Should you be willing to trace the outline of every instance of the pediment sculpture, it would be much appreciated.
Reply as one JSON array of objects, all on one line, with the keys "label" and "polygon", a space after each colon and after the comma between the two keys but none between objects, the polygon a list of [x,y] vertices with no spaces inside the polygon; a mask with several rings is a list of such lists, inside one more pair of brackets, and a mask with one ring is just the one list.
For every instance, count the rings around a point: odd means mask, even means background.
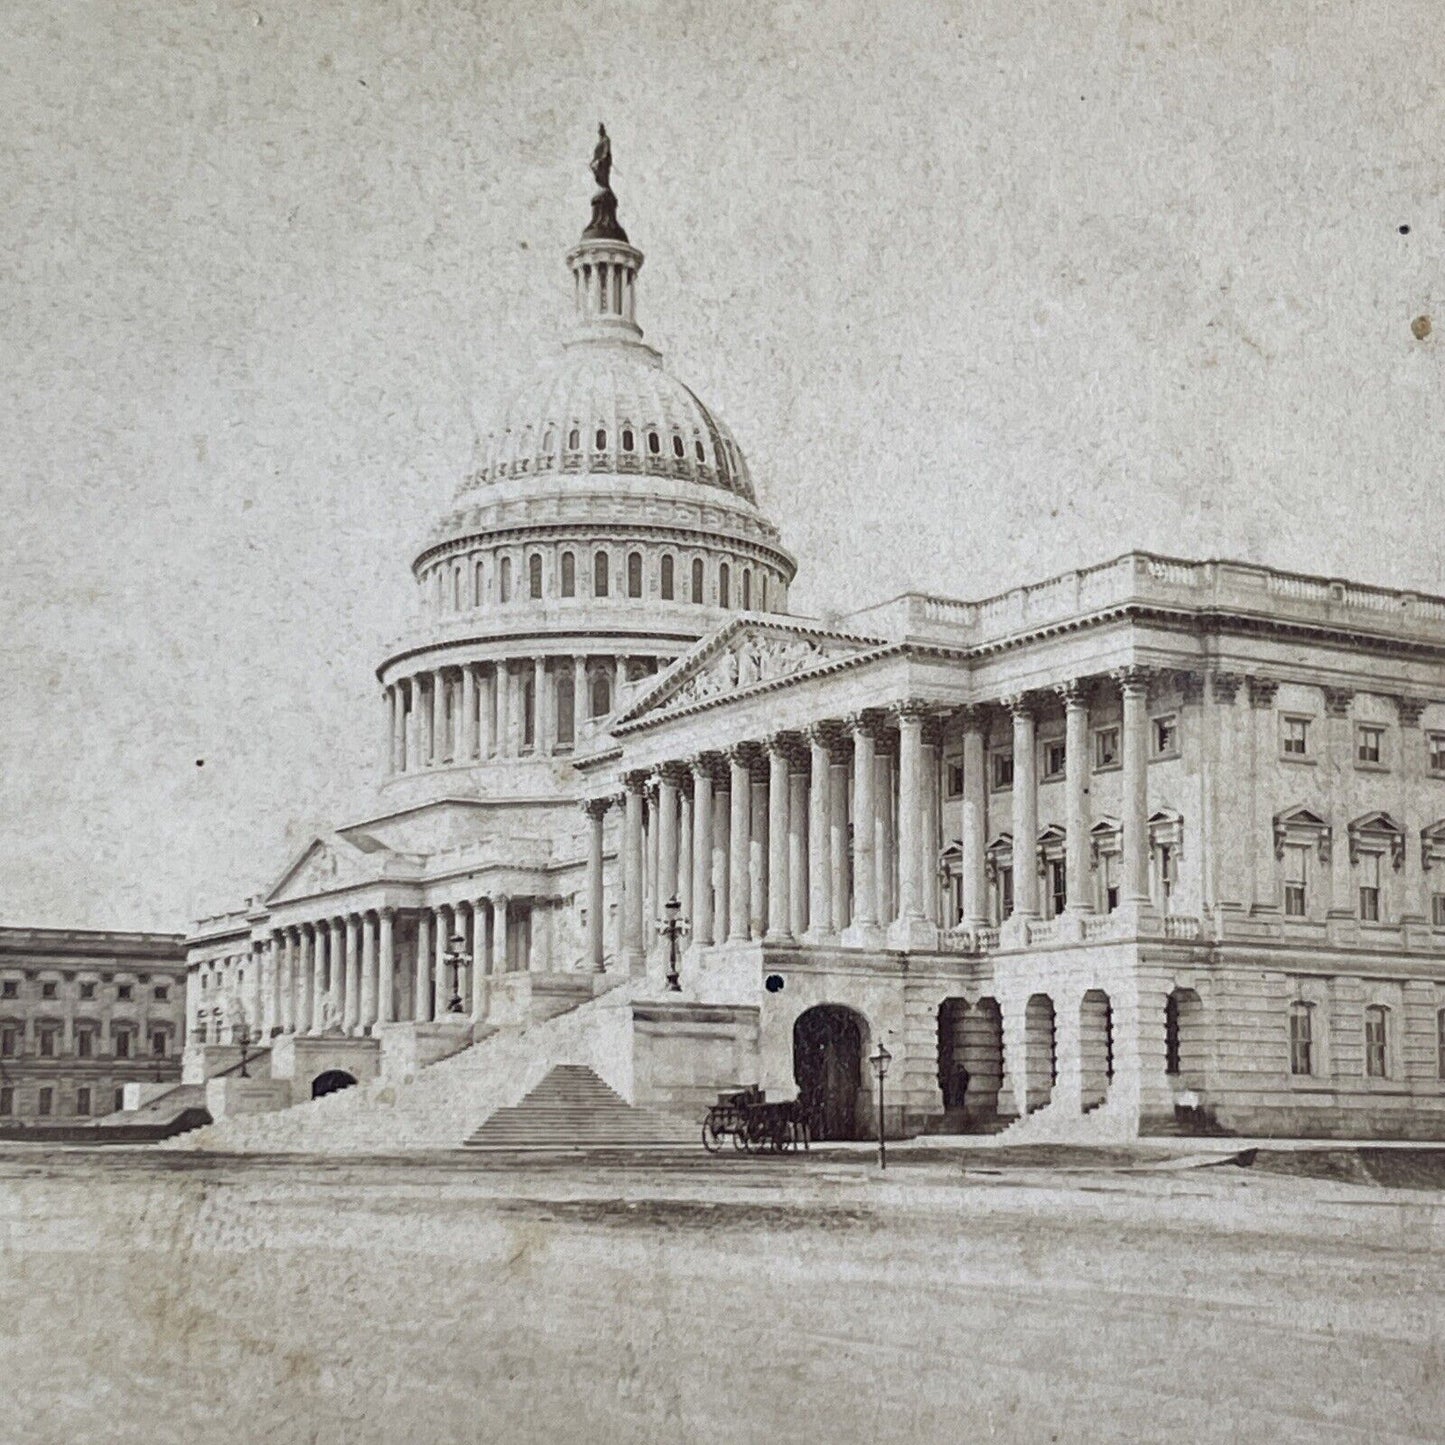
[{"label": "pediment sculpture", "polygon": [[826,660],[829,655],[820,644],[805,638],[759,637],[744,637],[737,646],[722,653],[708,666],[688,678],[665,703],[669,706],[705,701],[758,683],[798,674]]}]

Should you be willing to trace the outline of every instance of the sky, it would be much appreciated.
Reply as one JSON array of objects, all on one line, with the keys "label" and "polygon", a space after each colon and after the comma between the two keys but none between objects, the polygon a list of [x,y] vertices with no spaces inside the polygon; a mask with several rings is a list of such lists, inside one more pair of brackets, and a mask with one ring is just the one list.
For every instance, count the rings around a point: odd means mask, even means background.
[{"label": "sky", "polygon": [[314,833],[372,812],[381,745],[375,666],[415,605],[410,559],[459,484],[499,403],[554,346],[571,304],[563,256],[588,216],[590,150],[599,118],[612,133],[621,219],[645,253],[638,318],[673,370],[727,420],[799,566],[795,611],[842,610],[911,588],[975,597],[1142,547],[1442,592],[1441,363],[1441,290],[1445,35],[1436,4],[978,0],[974,3],[464,3],[460,0],[238,5],[215,0],[60,0],[0,8],[0,898],[0,924],[175,929],[268,889]]}]

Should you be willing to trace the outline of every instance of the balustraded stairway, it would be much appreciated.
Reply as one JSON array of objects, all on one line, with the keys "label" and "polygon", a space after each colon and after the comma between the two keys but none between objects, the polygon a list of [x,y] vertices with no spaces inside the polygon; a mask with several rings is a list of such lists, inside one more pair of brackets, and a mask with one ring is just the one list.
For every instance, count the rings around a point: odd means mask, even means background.
[{"label": "balustraded stairway", "polygon": [[404,1080],[382,1078],[270,1113],[234,1116],[159,1147],[258,1153],[283,1152],[365,1154],[459,1147],[499,1110],[521,1103],[558,1064],[580,1064],[615,1082],[630,1069],[631,997],[648,989],[644,981],[621,980],[615,988],[569,1011],[540,1022],[507,1026]]}]

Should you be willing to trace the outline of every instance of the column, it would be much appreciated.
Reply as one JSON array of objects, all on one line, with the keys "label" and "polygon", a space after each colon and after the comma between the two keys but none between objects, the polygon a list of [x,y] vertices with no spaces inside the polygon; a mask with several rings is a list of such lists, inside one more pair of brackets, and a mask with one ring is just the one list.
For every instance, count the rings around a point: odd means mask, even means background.
[{"label": "column", "polygon": [[790,809],[788,739],[780,734],[767,740],[768,773],[767,786],[767,808],[768,826],[765,856],[767,885],[765,901],[766,907],[766,939],[770,942],[791,942],[789,911],[789,859],[788,842]]},{"label": "column", "polygon": [[586,721],[589,701],[586,657],[581,655],[573,657],[573,726],[574,748],[580,746]]},{"label": "column", "polygon": [[588,799],[582,806],[588,820],[587,904],[588,912],[588,960],[593,970],[598,973],[605,971],[604,912],[604,822],[609,803],[607,799]]},{"label": "column", "polygon": [[658,772],[656,830],[657,868],[654,897],[654,913],[660,918],[666,905],[678,893],[679,833],[679,799],[682,770],[678,764],[666,764]]},{"label": "column", "polygon": [[406,678],[403,684],[406,694],[404,720],[405,742],[405,769],[413,772],[424,765],[421,719],[421,693],[418,676]]},{"label": "column", "polygon": [[1147,788],[1148,746],[1147,669],[1133,667],[1120,670],[1116,675],[1121,690],[1123,716],[1121,737],[1123,784],[1122,832],[1123,876],[1121,880],[1122,902],[1137,907],[1147,906],[1150,899]]},{"label": "column", "polygon": [[1038,834],[1035,717],[1032,699],[1023,695],[1004,700],[1013,715],[1013,834],[1012,845],[1013,869],[1014,915],[1016,919],[1036,919],[1039,915],[1039,882],[1037,866]]},{"label": "column", "polygon": [[295,981],[296,993],[296,1033],[309,1033],[313,1025],[311,1010],[316,960],[316,933],[314,925],[308,923],[302,927],[301,938],[300,967]]},{"label": "column", "polygon": [[434,732],[433,721],[434,716],[430,690],[431,684],[428,679],[434,680],[434,674],[421,673],[413,678],[413,694],[418,720],[418,767],[423,768],[431,766],[433,762]]},{"label": "column", "polygon": [[760,941],[766,932],[768,903],[769,825],[768,783],[760,760],[755,759],[754,769],[750,769],[750,800],[751,834],[749,845],[749,906],[748,915],[749,937]]},{"label": "column", "polygon": [[896,779],[890,738],[880,737],[875,744],[875,793],[874,800],[875,834],[874,854],[876,878],[875,889],[876,909],[879,925],[890,925],[897,916],[896,875]]},{"label": "column", "polygon": [[280,966],[278,984],[278,1014],[280,1031],[284,1033],[294,1032],[295,1022],[294,991],[293,979],[296,967],[296,929],[292,927],[281,931]]},{"label": "column", "polygon": [[831,792],[831,760],[826,729],[819,724],[807,729],[810,768],[807,823],[808,901],[808,940],[818,941],[832,934],[834,927],[832,911],[830,816]]},{"label": "column", "polygon": [[364,1032],[362,1025],[367,1022],[361,991],[366,985],[361,964],[361,937],[360,926],[348,926],[344,919],[331,919],[331,967],[341,972],[345,980],[340,1022],[342,1032],[357,1036]]},{"label": "column", "polygon": [[872,723],[860,714],[847,720],[853,735],[854,755],[853,879],[852,920],[842,941],[851,946],[865,946],[877,942],[876,883],[874,848],[875,826],[875,750]]},{"label": "column", "polygon": [[832,762],[827,770],[828,802],[828,830],[832,934],[837,936],[847,927],[850,918],[851,878],[849,861],[848,806],[849,764],[843,758]]},{"label": "column", "polygon": [[388,690],[391,712],[391,767],[394,774],[404,770],[406,766],[405,710],[401,683],[394,683]]},{"label": "column", "polygon": [[719,757],[719,769],[714,778],[712,858],[713,939],[715,943],[724,942],[729,936],[730,904],[730,854],[729,843],[732,820],[731,794],[727,784],[727,774]]},{"label": "column", "polygon": [[653,953],[659,945],[655,925],[661,914],[661,901],[658,897],[658,885],[660,842],[658,794],[659,790],[655,780],[648,790],[645,820],[644,934],[644,952]]},{"label": "column", "polygon": [[544,657],[538,657],[534,659],[533,684],[533,750],[535,756],[545,756],[549,754],[550,748],[547,736],[546,679],[546,666]]},{"label": "column", "polygon": [[749,938],[751,823],[751,773],[746,750],[740,747],[729,751],[730,801],[728,941],[745,941]]},{"label": "column", "polygon": [[395,909],[385,905],[379,912],[379,938],[377,1019],[379,1023],[391,1023],[394,1019],[394,974],[395,970],[394,933]]},{"label": "column", "polygon": [[899,771],[897,837],[898,879],[898,902],[896,926],[890,929],[890,942],[905,947],[924,940],[927,930],[923,901],[921,872],[924,792],[922,728],[926,710],[920,702],[909,700],[893,708],[899,731]]},{"label": "column", "polygon": [[711,759],[704,757],[692,759],[692,860],[692,940],[700,947],[713,943],[713,848],[714,828]]},{"label": "column", "polygon": [[462,669],[461,710],[461,739],[458,761],[470,762],[477,757],[478,732],[478,702],[476,668],[474,664],[465,664]]},{"label": "column", "polygon": [[[272,1037],[280,1028],[279,990],[280,968],[280,951],[279,936],[274,930],[265,942],[265,975],[263,986],[262,1042],[269,1044]],[[192,1011],[189,1027],[194,1027],[194,1011]]]},{"label": "column", "polygon": [[499,660],[495,665],[494,687],[495,693],[495,728],[494,751],[498,758],[513,756],[511,719],[512,715],[512,680],[509,665],[505,660]]},{"label": "column", "polygon": [[414,986],[414,1016],[417,1023],[431,1020],[432,995],[431,978],[432,924],[431,909],[423,908],[419,910]]},{"label": "column", "polygon": [[371,913],[358,916],[353,915],[348,921],[348,963],[349,977],[353,976],[359,959],[359,1001],[354,1032],[359,1035],[371,1034],[378,1020],[378,983],[377,926]]},{"label": "column", "polygon": [[442,905],[436,910],[433,1018],[440,1020],[447,1018],[449,1001],[451,997],[451,971],[447,956],[453,952],[452,938],[457,930],[455,912],[451,905]]},{"label": "column", "polygon": [[491,973],[494,977],[507,973],[508,967],[509,898],[503,894],[498,894],[493,899],[493,916]]},{"label": "column", "polygon": [[807,840],[809,775],[793,763],[801,762],[799,758],[791,755],[788,783],[787,875],[788,879],[788,917],[790,934],[795,939],[801,939],[807,930],[809,901]]},{"label": "column", "polygon": [[1088,690],[1082,681],[1074,680],[1059,686],[1058,691],[1064,703],[1066,727],[1065,749],[1066,905],[1070,914],[1091,912],[1089,878],[1089,836],[1090,822],[1088,788],[1091,760],[1089,752],[1090,740]]},{"label": "column", "polygon": [[432,675],[432,764],[437,767],[442,766],[448,753],[447,739],[448,685],[443,669],[437,669]]},{"label": "column", "polygon": [[471,1016],[474,1024],[481,1024],[487,1015],[487,981],[488,967],[486,902],[482,899],[474,899],[471,904],[472,922],[471,955]]},{"label": "column", "polygon": [[962,927],[971,931],[985,927],[989,920],[986,871],[986,795],[987,791],[984,722],[982,708],[962,709],[963,737],[963,788],[961,806]]},{"label": "column", "polygon": [[478,718],[478,736],[477,753],[480,760],[487,760],[494,750],[496,733],[495,726],[496,694],[495,669],[484,669],[479,677]]},{"label": "column", "polygon": [[324,1026],[340,1023],[340,1016],[336,1009],[338,982],[345,953],[343,938],[343,920],[333,918],[328,922],[327,955],[329,962],[326,990],[321,994],[316,1025],[317,1032],[321,1032]]},{"label": "column", "polygon": [[644,956],[643,865],[642,809],[645,778],[641,773],[629,775],[625,780],[624,826],[622,867],[623,879],[623,945],[624,963],[630,974],[640,970]]},{"label": "column", "polygon": [[311,989],[310,1008],[311,1014],[310,1033],[317,1034],[322,1033],[326,1025],[326,1009],[328,974],[328,967],[335,967],[329,952],[330,931],[328,922],[322,919],[314,925],[313,957],[310,978]]}]

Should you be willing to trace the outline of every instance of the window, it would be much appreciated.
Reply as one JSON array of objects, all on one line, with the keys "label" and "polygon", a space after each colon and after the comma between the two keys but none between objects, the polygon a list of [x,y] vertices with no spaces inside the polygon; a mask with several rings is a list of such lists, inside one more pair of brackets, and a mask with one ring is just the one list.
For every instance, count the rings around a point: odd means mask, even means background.
[{"label": "window", "polygon": [[1155,757],[1167,757],[1176,756],[1179,750],[1178,729],[1178,721],[1175,714],[1153,719],[1153,733],[1154,753]]},{"label": "window", "polygon": [[1378,766],[1382,765],[1383,728],[1363,725],[1357,728],[1356,737],[1356,762],[1365,766]]},{"label": "window", "polygon": [[529,559],[528,567],[529,571],[529,595],[532,600],[540,600],[543,595],[543,567],[541,555],[533,553]]},{"label": "window", "polygon": [[91,1090],[87,1087],[78,1087],[76,1095],[76,1115],[81,1116],[89,1116],[91,1112]]},{"label": "window", "polygon": [[556,685],[556,734],[558,744],[575,744],[575,684],[573,674],[569,671],[564,671],[559,675]]},{"label": "window", "polygon": [[499,570],[499,600],[504,603],[511,601],[512,581],[512,565],[510,557],[502,557]]},{"label": "window", "polygon": [[640,552],[630,552],[627,561],[627,590],[629,598],[641,598],[643,594],[643,577],[642,558]]},{"label": "window", "polygon": [[685,455],[685,446],[683,440],[679,434],[674,433],[672,437],[672,444],[674,456],[681,460]]},{"label": "window", "polygon": [[78,996],[83,1000],[93,1000],[96,995],[96,986],[94,982],[81,982]]},{"label": "window", "polygon": [[58,1030],[49,1027],[40,1029],[38,1037],[39,1041],[39,1056],[43,1058],[56,1058]]},{"label": "window", "polygon": [[0,1115],[8,1116],[14,1114],[14,1091],[12,1086],[0,1086]]},{"label": "window", "polygon": [[167,986],[161,985],[153,988],[153,998],[157,1001],[167,1001],[169,997],[169,990]]},{"label": "window", "polygon": [[1296,1076],[1306,1076],[1314,1074],[1312,1005],[1303,1001],[1295,1001],[1290,1005],[1289,1022],[1290,1054],[1290,1072]]},{"label": "window", "polygon": [[623,452],[631,453],[635,450],[634,441],[634,434],[630,428],[624,428],[621,435]]},{"label": "window", "polygon": [[151,1053],[154,1058],[166,1058],[168,1051],[168,1038],[165,1030],[156,1030],[151,1033]]},{"label": "window", "polygon": [[0,1027],[0,1057],[17,1057],[20,1050],[20,1031],[18,1027],[12,1026]]},{"label": "window", "polygon": [[674,600],[675,580],[674,574],[675,570],[674,558],[670,555],[664,555],[661,560],[660,569],[660,595],[663,600]]},{"label": "window", "polygon": [[751,610],[752,599],[751,594],[751,569],[744,569],[742,576],[742,610]]},{"label": "window", "polygon": [[555,430],[549,426],[544,433],[541,450],[544,458],[550,462],[555,448]]},{"label": "window", "polygon": [[1101,858],[1102,868],[1102,884],[1104,911],[1109,914],[1118,909],[1120,898],[1120,889],[1118,876],[1119,862],[1119,855],[1115,853],[1104,853]]},{"label": "window", "polygon": [[1001,923],[1013,915],[1014,907],[1013,871],[1011,867],[1001,867],[998,871],[998,896],[999,900],[998,921]]},{"label": "window", "polygon": [[0,997],[11,999],[18,997],[18,982],[15,980],[4,980],[0,987]]},{"label": "window", "polygon": [[1445,732],[1433,732],[1428,734],[1427,741],[1429,769],[1432,774],[1445,775]]},{"label": "window", "polygon": [[659,435],[655,430],[648,433],[648,450],[651,455],[659,455],[661,450],[661,444]]},{"label": "window", "polygon": [[594,450],[597,452],[605,452],[607,448],[607,431],[603,428],[598,428],[595,432],[595,445]]},{"label": "window", "polygon": [[1365,1010],[1364,1020],[1365,1040],[1365,1065],[1367,1077],[1388,1078],[1388,1011],[1383,1005],[1370,1005]]},{"label": "window", "polygon": [[769,610],[768,599],[768,575],[765,573],[759,575],[760,610],[765,612]]},{"label": "window", "polygon": [[696,460],[700,463],[705,462],[705,450],[702,442],[699,438],[694,444]]},{"label": "window", "polygon": [[607,553],[599,551],[594,555],[594,596],[599,597],[607,597],[609,590],[609,563]]},{"label": "window", "polygon": [[1294,717],[1287,717],[1282,720],[1283,733],[1282,738],[1282,746],[1283,754],[1288,757],[1305,757],[1308,753],[1308,739],[1309,719]]},{"label": "window", "polygon": [[1445,1008],[1437,1010],[1437,1077],[1445,1080]]},{"label": "window", "polygon": [[1432,925],[1437,928],[1445,928],[1445,894],[1437,893],[1432,896]]},{"label": "window", "polygon": [[946,796],[951,799],[960,797],[964,789],[964,769],[962,763],[948,762],[946,766]]},{"label": "window", "polygon": [[1051,916],[1056,917],[1064,913],[1067,904],[1066,867],[1064,860],[1050,860],[1047,866],[1052,910]]},{"label": "window", "polygon": [[534,747],[536,738],[536,690],[534,677],[528,677],[524,683],[522,703],[523,717],[523,747]]},{"label": "window", "polygon": [[1362,921],[1378,922],[1380,918],[1381,885],[1381,854],[1361,854],[1358,865],[1360,880],[1358,890],[1359,916]]},{"label": "window", "polygon": [[1302,845],[1287,845],[1284,850],[1284,913],[1290,917],[1305,917],[1307,913],[1307,896],[1309,847]]},{"label": "window", "polygon": [[117,1059],[129,1059],[131,1055],[131,1037],[129,1031],[123,1030],[114,1033],[114,1054]]},{"label": "window", "polygon": [[1014,779],[1014,760],[1011,752],[1000,751],[991,754],[991,776],[993,790],[1011,789]]},{"label": "window", "polygon": [[39,1088],[38,1095],[38,1115],[43,1116],[49,1116],[53,1113],[54,1089],[47,1086]]},{"label": "window", "polygon": [[117,987],[117,999],[121,1001],[129,1001],[133,999],[133,986],[129,984],[119,984]]},{"label": "window", "polygon": [[124,1091],[122,1087],[115,1087],[113,1094],[113,1109],[118,1112],[124,1108]]},{"label": "window", "polygon": [[57,996],[58,988],[56,983],[52,981],[47,981],[42,983],[41,996],[45,999],[55,999]]},{"label": "window", "polygon": [[1064,778],[1066,767],[1066,744],[1061,741],[1049,741],[1044,744],[1044,781]]},{"label": "window", "polygon": [[595,718],[605,716],[610,710],[610,681],[604,673],[599,673],[594,676],[591,686],[591,706],[590,715]]},{"label": "window", "polygon": [[704,566],[703,561],[699,558],[693,560],[691,568],[691,599],[693,603],[699,605],[703,604],[705,599]]},{"label": "window", "polygon": [[727,563],[722,563],[719,568],[718,595],[720,608],[730,608],[730,570]]},{"label": "window", "polygon": [[580,430],[575,427],[569,431],[567,444],[569,450],[575,452],[580,450]]},{"label": "window", "polygon": [[576,593],[576,568],[574,552],[566,551],[561,555],[561,596],[565,598],[573,598]]},{"label": "window", "polygon": [[1177,882],[1177,850],[1174,844],[1160,844],[1157,849],[1158,863],[1159,893],[1166,910]]},{"label": "window", "polygon": [[1180,1034],[1179,999],[1177,993],[1171,992],[1165,1003],[1166,1075],[1177,1076],[1181,1073],[1181,1057]]},{"label": "window", "polygon": [[91,1058],[93,1054],[93,1031],[88,1028],[77,1029],[76,1038],[76,1055],[80,1058]]},{"label": "window", "polygon": [[1094,765],[1096,769],[1105,769],[1119,766],[1121,761],[1120,752],[1120,730],[1116,726],[1095,730],[1095,760]]}]

